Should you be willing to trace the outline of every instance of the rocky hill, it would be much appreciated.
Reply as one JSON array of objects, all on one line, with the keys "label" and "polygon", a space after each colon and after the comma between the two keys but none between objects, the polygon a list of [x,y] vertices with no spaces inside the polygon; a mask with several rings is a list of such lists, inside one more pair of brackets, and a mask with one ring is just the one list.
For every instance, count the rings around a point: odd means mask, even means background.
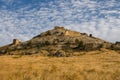
[{"label": "rocky hill", "polygon": [[7,45],[0,48],[0,52],[1,56],[3,54],[11,54],[9,55],[18,54],[22,54],[26,55],[37,54],[47,56],[72,56],[74,52],[86,51],[99,50],[102,48],[116,50],[118,50],[119,52],[120,48],[120,42],[117,42],[114,44],[92,36],[92,34],[89,35],[85,33],[81,33],[79,32],[73,31],[66,29],[63,27],[55,26],[55,28],[51,30],[49,30],[38,35],[34,37],[31,40],[23,42],[18,41],[20,40],[14,39],[12,44]]}]

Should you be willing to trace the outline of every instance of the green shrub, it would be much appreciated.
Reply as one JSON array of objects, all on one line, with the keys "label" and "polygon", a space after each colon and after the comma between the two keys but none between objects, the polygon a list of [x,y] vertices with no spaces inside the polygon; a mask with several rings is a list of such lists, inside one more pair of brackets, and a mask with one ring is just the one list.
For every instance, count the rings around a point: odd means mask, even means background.
[{"label": "green shrub", "polygon": [[84,50],[85,46],[83,42],[84,41],[79,41],[78,44],[78,49],[83,50]]}]

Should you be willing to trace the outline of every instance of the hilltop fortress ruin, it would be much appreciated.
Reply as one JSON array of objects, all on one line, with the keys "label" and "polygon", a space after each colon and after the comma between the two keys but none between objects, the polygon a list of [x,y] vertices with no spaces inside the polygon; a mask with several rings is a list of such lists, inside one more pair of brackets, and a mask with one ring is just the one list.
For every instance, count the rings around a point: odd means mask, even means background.
[{"label": "hilltop fortress ruin", "polygon": [[57,29],[59,32],[59,30],[63,30],[64,31],[63,35],[70,36],[80,36],[81,35],[80,32],[73,31],[66,29],[63,27],[56,26],[55,29]]},{"label": "hilltop fortress ruin", "polygon": [[106,41],[95,37],[90,34],[89,37],[87,33],[82,33],[74,31],[67,29],[66,29],[63,27],[55,26],[55,28],[51,30],[49,30],[45,32],[43,32],[38,35],[34,37],[30,40],[23,42],[21,42],[17,39],[13,39],[13,42],[10,44],[6,46],[0,47],[0,54],[38,54],[50,56],[50,55],[55,56],[68,56],[73,55],[74,52],[86,51],[99,50],[102,48],[114,50],[120,50],[120,42],[112,43]]},{"label": "hilltop fortress ruin", "polygon": [[79,36],[83,35],[79,32],[73,31],[66,29],[63,27],[55,26],[53,30],[49,30],[46,32],[41,33],[41,34],[34,37],[34,38],[44,36],[54,35],[59,36]]},{"label": "hilltop fortress ruin", "polygon": [[13,39],[13,43],[10,45],[17,45],[21,43],[18,39]]}]

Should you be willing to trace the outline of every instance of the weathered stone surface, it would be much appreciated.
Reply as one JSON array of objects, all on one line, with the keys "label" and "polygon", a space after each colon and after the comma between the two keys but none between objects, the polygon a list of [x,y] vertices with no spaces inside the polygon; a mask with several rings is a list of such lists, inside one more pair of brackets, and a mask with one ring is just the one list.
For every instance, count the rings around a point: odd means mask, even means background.
[{"label": "weathered stone surface", "polygon": [[21,43],[18,39],[13,39],[13,41],[12,45],[17,45]]},{"label": "weathered stone surface", "polygon": [[69,36],[80,36],[82,35],[78,32],[67,30],[66,30],[64,34],[64,35]]}]

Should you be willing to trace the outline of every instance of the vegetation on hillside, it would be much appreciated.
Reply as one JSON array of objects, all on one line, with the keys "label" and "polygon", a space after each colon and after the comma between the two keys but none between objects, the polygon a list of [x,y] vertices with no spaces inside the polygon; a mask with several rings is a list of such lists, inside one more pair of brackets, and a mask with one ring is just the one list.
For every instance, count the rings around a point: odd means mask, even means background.
[{"label": "vegetation on hillside", "polygon": [[[19,40],[15,39],[14,39],[12,44],[5,46],[0,48],[0,54],[7,54],[11,55],[16,54],[20,55],[18,54],[26,55],[37,54],[48,56],[57,56],[61,57],[66,56],[66,57],[71,56],[75,52],[88,51],[101,50],[99,49],[104,48],[106,49],[120,51],[120,43],[118,42],[117,42],[114,44],[103,40],[95,37],[91,34],[89,36],[85,33],[81,33],[79,32],[73,31],[66,29],[63,27],[58,27],[58,26],[54,28],[54,29],[46,31],[46,32],[41,33],[41,34],[34,37],[32,39],[25,42],[20,42]],[[47,51],[47,54],[44,54],[46,53]],[[45,53],[43,53],[44,51]]]}]

